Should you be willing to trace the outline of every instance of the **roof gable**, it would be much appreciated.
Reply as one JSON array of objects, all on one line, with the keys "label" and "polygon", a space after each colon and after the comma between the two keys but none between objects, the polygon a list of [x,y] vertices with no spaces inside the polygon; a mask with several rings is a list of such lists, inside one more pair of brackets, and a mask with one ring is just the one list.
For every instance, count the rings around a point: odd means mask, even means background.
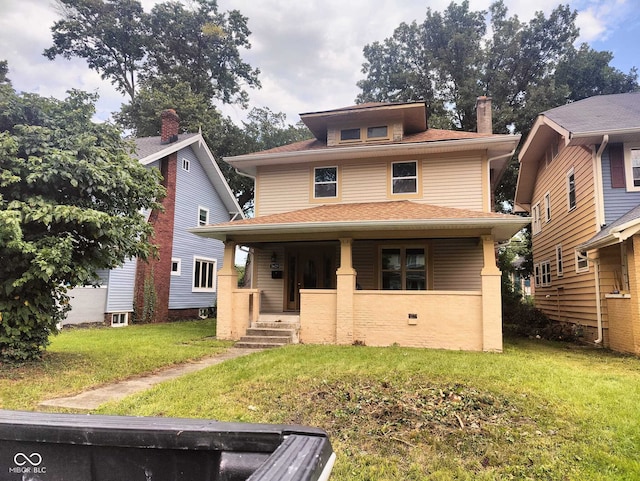
[{"label": "roof gable", "polygon": [[168,144],[160,142],[162,137],[158,136],[137,138],[134,140],[136,148],[135,157],[144,165],[148,165],[157,160],[186,148],[191,148],[205,171],[209,179],[229,213],[244,218],[243,212],[216,162],[214,157],[200,133],[179,134],[177,141]]}]

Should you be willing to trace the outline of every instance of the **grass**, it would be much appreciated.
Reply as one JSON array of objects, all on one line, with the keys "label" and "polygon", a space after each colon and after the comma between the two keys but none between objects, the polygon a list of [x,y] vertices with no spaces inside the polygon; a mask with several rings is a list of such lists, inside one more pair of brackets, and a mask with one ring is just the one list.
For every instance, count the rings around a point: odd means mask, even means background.
[{"label": "grass", "polygon": [[18,368],[0,365],[0,408],[11,409],[34,410],[39,402],[45,399],[69,395],[107,383],[154,371],[162,367],[197,359],[223,351],[230,346],[230,342],[222,342],[215,339],[215,320],[164,324],[136,325],[117,329],[109,328],[65,329],[51,339],[51,343],[44,355],[42,362],[26,364]]},{"label": "grass", "polygon": [[[331,480],[567,480],[640,480],[640,359],[568,345],[510,339],[503,354],[355,346],[292,346],[242,357],[166,383],[122,401],[102,406],[98,412],[109,414],[208,418],[229,421],[292,423],[318,426],[327,430],[338,457]],[[48,363],[55,363],[62,353],[83,358],[94,352],[82,338],[111,337],[113,330],[100,330],[95,333],[73,332],[55,339]],[[157,326],[159,336],[172,341],[156,341],[167,346],[177,337],[172,331],[174,325]],[[120,354],[109,353],[101,363],[121,364],[118,355],[131,355],[125,348]],[[187,344],[198,346],[212,341],[197,336],[195,325]],[[34,402],[27,397],[14,402],[15,408],[31,408]],[[37,384],[42,383],[37,370],[23,374]],[[1,374],[0,388],[5,394],[6,371]]]}]

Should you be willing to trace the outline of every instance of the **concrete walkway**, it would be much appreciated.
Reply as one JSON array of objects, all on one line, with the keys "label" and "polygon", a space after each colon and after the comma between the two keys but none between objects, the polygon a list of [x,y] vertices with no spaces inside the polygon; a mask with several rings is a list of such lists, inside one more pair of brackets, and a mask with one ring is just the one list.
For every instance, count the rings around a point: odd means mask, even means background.
[{"label": "concrete walkway", "polygon": [[97,408],[105,402],[120,400],[132,394],[146,390],[159,383],[218,364],[225,361],[258,352],[263,349],[251,349],[231,348],[223,353],[196,361],[168,368],[153,374],[119,382],[81,393],[74,396],[47,400],[40,403],[41,407],[48,407],[65,408],[90,411]]}]

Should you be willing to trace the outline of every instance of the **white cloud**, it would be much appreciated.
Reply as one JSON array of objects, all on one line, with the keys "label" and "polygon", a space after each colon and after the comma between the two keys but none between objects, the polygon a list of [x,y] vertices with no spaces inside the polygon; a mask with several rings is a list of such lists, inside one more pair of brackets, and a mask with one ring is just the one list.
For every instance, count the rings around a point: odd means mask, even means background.
[{"label": "white cloud", "polygon": [[[348,0],[218,0],[219,11],[237,9],[248,18],[252,48],[243,53],[244,60],[262,72],[260,78],[263,86],[262,90],[249,90],[251,105],[284,112],[291,123],[298,120],[298,113],[341,107],[352,104],[359,91],[355,83],[364,76],[360,71],[364,58],[362,52],[364,45],[390,37],[400,22],[424,21],[428,5],[434,11],[444,11],[452,0]],[[61,97],[69,87],[98,92],[102,98],[98,105],[100,118],[106,118],[110,112],[118,110],[123,98],[108,82],[103,80],[80,59],[69,61],[58,57],[53,63],[41,55],[52,43],[50,28],[57,17],[54,7],[55,0],[1,0],[3,11],[0,20],[0,59],[9,59],[10,77],[16,89]],[[577,22],[581,30],[581,41],[603,40],[607,38],[612,28],[628,28],[632,0],[567,0],[572,7],[579,10]],[[557,0],[508,0],[508,15],[518,15],[521,21],[529,21],[537,10],[548,14],[561,3]],[[246,117],[246,112],[236,106],[225,106],[222,110],[237,121]],[[470,0],[471,10],[487,10],[493,0]],[[143,7],[148,11],[160,0],[142,0]],[[615,50],[614,46],[599,47]]]}]

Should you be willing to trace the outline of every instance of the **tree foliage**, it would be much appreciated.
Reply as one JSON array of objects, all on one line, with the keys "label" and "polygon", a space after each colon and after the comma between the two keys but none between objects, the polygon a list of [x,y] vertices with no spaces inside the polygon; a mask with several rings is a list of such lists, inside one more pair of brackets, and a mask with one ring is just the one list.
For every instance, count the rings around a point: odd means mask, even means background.
[{"label": "tree foliage", "polygon": [[118,90],[134,101],[140,85],[173,82],[186,82],[194,92],[228,103],[237,102],[246,105],[247,95],[242,86],[259,87],[258,72],[242,61],[239,52],[241,48],[250,48],[247,20],[236,10],[219,14],[216,0],[192,0],[193,9],[185,8],[179,1],[169,1],[155,6],[150,13],[145,13],[139,0],[57,0],[61,17],[52,27],[53,45],[43,52],[51,60],[60,55],[68,59],[76,57],[85,59],[90,67],[112,82]]},{"label": "tree foliage", "polygon": [[61,101],[32,94],[18,94],[8,85],[0,85],[0,360],[27,360],[37,358],[48,343],[48,338],[68,309],[67,288],[93,282],[97,269],[109,269],[122,264],[125,259],[136,256],[146,258],[152,250],[147,240],[151,228],[142,214],[143,210],[157,206],[155,200],[163,194],[158,172],[146,169],[131,157],[131,146],[122,140],[120,131],[112,125],[93,123],[95,95],[72,90],[66,99]]},{"label": "tree foliage", "polygon": [[[428,107],[430,127],[459,129],[469,131],[476,131],[475,101],[479,95],[491,96],[493,103],[493,126],[496,133],[516,132],[526,135],[538,114],[553,107],[594,95],[627,92],[638,88],[636,68],[625,74],[609,65],[612,55],[608,52],[597,52],[584,45],[577,50],[573,45],[579,34],[575,25],[576,13],[566,5],[559,5],[547,17],[540,11],[528,22],[521,22],[517,16],[509,16],[504,1],[493,2],[487,11],[470,11],[469,2],[452,3],[441,13],[428,9],[423,23],[400,24],[391,37],[364,47],[365,62],[362,69],[366,77],[358,82],[361,92],[355,101],[425,101]],[[513,159],[496,194],[497,205],[513,200],[517,174],[517,164]]]}]

